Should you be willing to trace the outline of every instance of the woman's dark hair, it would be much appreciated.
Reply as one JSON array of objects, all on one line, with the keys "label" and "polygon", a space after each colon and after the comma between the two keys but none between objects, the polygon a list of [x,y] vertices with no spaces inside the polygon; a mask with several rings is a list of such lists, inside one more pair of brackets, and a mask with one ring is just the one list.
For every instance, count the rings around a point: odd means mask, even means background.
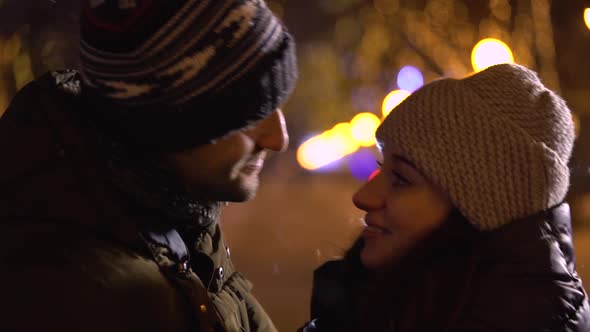
[{"label": "woman's dark hair", "polygon": [[[469,286],[468,280],[474,269],[474,245],[483,233],[474,228],[458,210],[454,209],[440,227],[429,235],[400,260],[380,270],[372,270],[362,269],[361,281],[363,285],[358,296],[361,330],[372,331],[442,331],[444,326],[449,325],[463,305],[462,295]],[[347,252],[346,259],[360,265],[359,254],[363,244],[361,239]]]}]

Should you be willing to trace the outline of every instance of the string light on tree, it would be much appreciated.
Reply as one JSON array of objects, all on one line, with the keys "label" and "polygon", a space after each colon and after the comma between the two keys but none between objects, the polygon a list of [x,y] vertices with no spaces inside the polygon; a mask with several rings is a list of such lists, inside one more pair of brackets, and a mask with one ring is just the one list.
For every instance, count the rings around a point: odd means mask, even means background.
[{"label": "string light on tree", "polygon": [[584,19],[587,27],[590,29],[590,8],[586,8],[584,12]]},{"label": "string light on tree", "polygon": [[492,38],[488,38],[480,41],[473,49],[471,58],[472,60],[473,69],[477,72],[481,71],[491,66],[504,63],[514,63],[514,59],[513,52],[507,44],[500,40]]}]

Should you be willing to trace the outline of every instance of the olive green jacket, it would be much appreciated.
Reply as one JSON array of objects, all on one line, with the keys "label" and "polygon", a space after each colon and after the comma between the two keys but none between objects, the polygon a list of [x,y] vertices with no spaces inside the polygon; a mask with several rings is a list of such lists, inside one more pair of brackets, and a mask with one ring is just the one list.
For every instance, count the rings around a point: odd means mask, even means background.
[{"label": "olive green jacket", "polygon": [[19,92],[0,121],[0,320],[3,331],[108,331],[112,332],[187,331],[277,331],[270,319],[251,293],[252,284],[234,269],[215,214],[210,227],[202,231],[184,232],[158,220],[162,216],[135,205],[109,184],[107,172],[97,166],[101,164],[79,129],[79,110],[84,106],[77,94],[78,87],[72,77],[48,75],[30,84]]}]

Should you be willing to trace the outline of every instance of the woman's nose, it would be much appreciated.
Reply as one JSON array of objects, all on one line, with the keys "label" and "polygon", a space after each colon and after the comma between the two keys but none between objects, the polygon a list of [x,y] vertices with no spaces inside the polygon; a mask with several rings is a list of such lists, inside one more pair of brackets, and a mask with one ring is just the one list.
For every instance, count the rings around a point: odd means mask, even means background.
[{"label": "woman's nose", "polygon": [[383,207],[385,202],[382,182],[383,178],[382,174],[378,174],[375,176],[361,187],[353,196],[353,202],[356,207],[362,210],[367,211],[379,209]]},{"label": "woman's nose", "polygon": [[266,118],[260,121],[260,122],[255,129],[256,145],[261,148],[279,152],[286,150],[289,140],[288,132],[284,116],[281,110],[279,109],[272,113]]}]

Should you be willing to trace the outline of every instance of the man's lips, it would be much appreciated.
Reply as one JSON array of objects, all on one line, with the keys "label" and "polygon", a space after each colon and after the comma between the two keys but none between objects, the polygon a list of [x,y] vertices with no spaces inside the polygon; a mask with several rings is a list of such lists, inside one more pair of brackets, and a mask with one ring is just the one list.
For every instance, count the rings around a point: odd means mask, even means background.
[{"label": "man's lips", "polygon": [[256,161],[249,162],[245,164],[245,167],[250,167],[259,168],[263,167],[264,164],[264,160],[262,159],[258,159],[260,160],[254,160]]},{"label": "man's lips", "polygon": [[243,169],[243,170],[248,171],[254,171],[262,169],[262,168],[264,165],[264,159],[262,158],[257,158],[244,164]]}]

